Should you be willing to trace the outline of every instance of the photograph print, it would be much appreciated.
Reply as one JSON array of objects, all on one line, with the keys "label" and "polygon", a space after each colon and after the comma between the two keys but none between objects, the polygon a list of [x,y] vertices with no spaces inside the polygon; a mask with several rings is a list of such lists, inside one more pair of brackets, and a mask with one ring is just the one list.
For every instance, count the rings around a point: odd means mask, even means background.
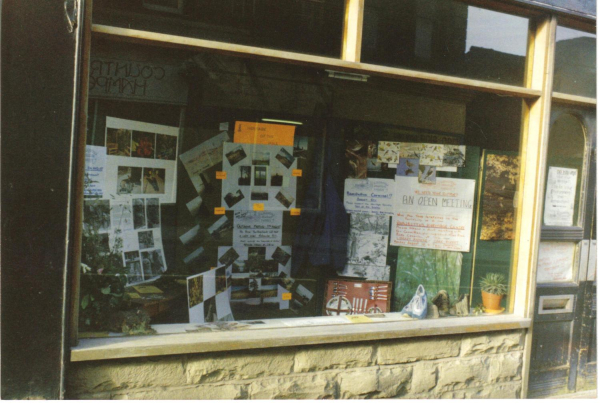
[{"label": "photograph print", "polygon": [[177,136],[172,136],[160,134],[156,134],[156,159],[169,160],[176,160],[177,144]]},{"label": "photograph print", "polygon": [[284,206],[289,209],[290,207],[293,203],[295,199],[295,198],[292,197],[287,195],[282,189],[281,191],[279,191],[275,197],[275,199],[281,203]]},{"label": "photograph print", "polygon": [[267,189],[265,188],[256,188],[251,190],[251,200],[254,201],[266,201],[269,199],[269,195]]},{"label": "photograph print", "polygon": [[245,198],[245,197],[241,190],[239,188],[238,190],[234,192],[230,192],[225,195],[224,199],[228,207],[231,208],[237,204],[239,202]]},{"label": "photograph print", "polygon": [[270,164],[270,153],[268,152],[254,152],[253,155],[252,161],[252,165],[257,166],[269,166]]},{"label": "photograph print", "polygon": [[147,228],[151,229],[160,227],[160,206],[158,198],[147,198],[146,201]]},{"label": "photograph print", "polygon": [[142,270],[139,251],[131,251],[129,252],[124,252],[124,257],[126,270],[127,282],[129,284],[133,284],[141,282],[144,280]]},{"label": "photograph print", "polygon": [[435,184],[436,182],[436,168],[435,166],[425,165],[420,165],[419,167],[418,182],[424,184]]},{"label": "photograph print", "polygon": [[203,276],[197,276],[193,278],[187,280],[188,286],[188,297],[189,309],[203,302]]},{"label": "photograph print", "polygon": [[144,200],[145,199],[139,198],[132,199],[133,211],[133,217],[134,229],[141,229],[146,228],[146,216]]},{"label": "photograph print", "polygon": [[228,267],[234,263],[240,256],[232,246],[226,253],[221,256],[218,260],[220,264],[226,267]]},{"label": "photograph print", "polygon": [[445,150],[443,156],[443,165],[445,166],[464,167],[466,159],[466,146],[449,145],[445,145]]},{"label": "photograph print", "polygon": [[147,194],[165,194],[165,168],[143,168],[143,184],[142,193]]},{"label": "photograph print", "polygon": [[400,158],[397,166],[396,173],[397,176],[412,177],[418,177],[419,173],[419,159],[404,158]]},{"label": "photograph print", "polygon": [[137,167],[119,166],[117,172],[117,194],[138,194],[142,193],[142,167]]},{"label": "photograph print", "polygon": [[254,167],[254,185],[257,186],[266,186],[267,184],[267,167],[263,166],[258,166]]},{"label": "photograph print", "polygon": [[219,240],[223,238],[225,234],[233,229],[233,222],[228,219],[227,216],[223,216],[207,229],[209,233],[213,239]]},{"label": "photograph print", "polygon": [[106,128],[107,136],[106,141],[107,155],[121,156],[130,157],[131,153],[131,136],[132,138],[131,130],[111,128]]},{"label": "photograph print", "polygon": [[284,266],[287,265],[288,262],[292,255],[282,249],[281,247],[277,247],[272,255],[272,259]]},{"label": "photograph print", "polygon": [[103,232],[108,232],[111,226],[110,211],[111,213],[110,200],[86,200],[84,203],[84,230],[88,231]]},{"label": "photograph print", "polygon": [[217,268],[215,272],[215,284],[216,292],[214,293],[218,294],[226,291],[227,287],[227,280],[226,267],[224,266],[220,266],[222,267]]},{"label": "photograph print", "polygon": [[132,150],[131,157],[145,158],[154,159],[155,155],[155,139],[156,135],[153,133],[138,131],[133,131],[132,138]]},{"label": "photograph print", "polygon": [[292,166],[295,160],[295,159],[286,149],[282,147],[279,152],[276,156],[276,159],[288,169]]},{"label": "photograph print", "polygon": [[229,152],[224,155],[227,159],[230,165],[233,166],[247,157],[246,153],[244,149],[241,145],[239,145]]},{"label": "photograph print", "polygon": [[212,297],[204,301],[204,319],[206,323],[209,323],[218,321],[215,296],[212,296]]},{"label": "photograph print", "polygon": [[240,166],[240,176],[238,180],[238,185],[241,186],[250,186],[251,184],[251,166]]},{"label": "photograph print", "polygon": [[156,250],[144,251],[141,252],[142,256],[142,263],[144,274],[144,278],[147,280],[161,275],[166,269],[163,261],[162,254],[162,250],[158,249],[154,249]]},{"label": "photograph print", "polygon": [[308,137],[304,136],[295,136],[294,141],[293,156],[300,159],[306,159],[307,157],[308,145]]},{"label": "photograph print", "polygon": [[272,169],[271,168],[270,179],[270,186],[283,186],[283,182],[285,173],[284,173],[282,169],[276,168]]},{"label": "photograph print", "polygon": [[154,248],[154,239],[153,232],[152,230],[148,230],[146,231],[142,231],[138,232],[138,236],[139,248],[141,249],[145,249]]}]

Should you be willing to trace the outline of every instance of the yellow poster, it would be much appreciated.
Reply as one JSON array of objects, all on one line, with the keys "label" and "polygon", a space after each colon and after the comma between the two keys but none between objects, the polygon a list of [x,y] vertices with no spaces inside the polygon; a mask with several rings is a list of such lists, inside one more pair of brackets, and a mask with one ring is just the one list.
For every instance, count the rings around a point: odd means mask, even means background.
[{"label": "yellow poster", "polygon": [[251,122],[236,121],[235,126],[234,139],[234,143],[259,144],[290,146],[294,146],[294,140],[295,126],[289,125],[271,124]]}]

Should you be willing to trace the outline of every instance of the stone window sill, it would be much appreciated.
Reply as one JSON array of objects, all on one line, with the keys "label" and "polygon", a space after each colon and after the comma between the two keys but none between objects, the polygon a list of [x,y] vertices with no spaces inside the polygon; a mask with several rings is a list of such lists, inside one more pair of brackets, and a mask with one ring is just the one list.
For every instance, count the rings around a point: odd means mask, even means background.
[{"label": "stone window sill", "polygon": [[[264,348],[391,339],[425,336],[446,335],[529,328],[531,324],[530,319],[515,315],[477,316],[424,320],[406,320],[397,313],[390,313],[383,319],[374,319],[368,323],[341,323],[326,324],[325,320],[332,317],[321,317],[306,319],[272,320],[263,320],[264,324],[250,326],[242,330],[220,331],[190,332],[195,326],[188,324],[181,324],[154,326],[159,334],[148,336],[97,338],[82,339],[77,347],[71,348],[71,362],[136,357],[141,357]],[[311,321],[323,324],[313,325],[305,325]]]}]

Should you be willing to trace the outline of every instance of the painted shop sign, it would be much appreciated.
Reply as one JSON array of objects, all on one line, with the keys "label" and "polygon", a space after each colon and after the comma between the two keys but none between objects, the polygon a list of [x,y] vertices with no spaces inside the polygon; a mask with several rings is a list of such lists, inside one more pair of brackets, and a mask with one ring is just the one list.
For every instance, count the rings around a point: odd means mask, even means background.
[{"label": "painted shop sign", "polygon": [[186,105],[187,101],[187,85],[180,75],[178,66],[171,65],[149,61],[138,61],[125,58],[109,58],[97,56],[93,56],[90,63],[90,80],[89,85],[90,97],[126,99],[131,100]]}]

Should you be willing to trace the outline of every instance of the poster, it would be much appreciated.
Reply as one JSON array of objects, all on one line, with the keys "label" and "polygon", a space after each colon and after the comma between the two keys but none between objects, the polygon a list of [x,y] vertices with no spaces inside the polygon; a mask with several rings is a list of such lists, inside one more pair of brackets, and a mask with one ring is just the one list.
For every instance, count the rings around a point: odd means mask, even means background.
[{"label": "poster", "polygon": [[226,174],[226,178],[222,180],[222,205],[225,209],[238,211],[253,210],[254,204],[262,204],[264,211],[283,210],[288,210],[296,207],[296,191],[297,177],[292,175],[292,171],[297,168],[297,160],[293,155],[293,147],[273,145],[230,143],[226,142],[223,148],[223,170]]},{"label": "poster", "polygon": [[84,198],[95,197],[102,198],[104,194],[106,161],[106,148],[101,146],[93,146],[87,145],[85,153],[85,163],[84,186]]},{"label": "poster", "polygon": [[433,299],[440,290],[447,290],[451,302],[455,302],[458,298],[463,255],[459,252],[416,248],[402,248],[398,248],[398,255],[393,297],[393,311],[400,311],[412,298],[419,285],[424,285],[429,302]]},{"label": "poster", "polygon": [[549,167],[544,210],[544,225],[551,226],[573,226],[573,219],[578,171],[577,169],[564,168],[558,167]]},{"label": "poster", "polygon": [[396,212],[393,216],[391,238],[391,245],[418,248],[468,252],[470,248],[471,229],[474,201],[475,180],[438,178],[435,184],[425,184],[419,183],[417,178],[396,176]]},{"label": "poster", "polygon": [[231,273],[225,267],[221,266],[203,273],[187,277],[188,310],[190,323],[206,323],[218,321],[233,321],[233,316],[230,306],[229,297],[231,285]]},{"label": "poster", "polygon": [[573,277],[573,267],[576,248],[576,244],[572,242],[551,242],[541,241],[539,247],[537,269],[537,283],[552,282],[565,282],[572,281]]},{"label": "poster", "polygon": [[510,240],[514,239],[514,215],[515,209],[514,200],[517,188],[517,184],[519,176],[519,160],[518,156],[491,154],[487,153],[485,160],[485,173],[483,194],[482,223],[480,238],[482,240]]},{"label": "poster", "polygon": [[378,144],[377,159],[383,163],[398,164],[401,158],[414,159],[420,159],[420,164],[437,167],[464,167],[466,158],[466,146],[443,144],[421,143],[395,142],[381,141]]},{"label": "poster", "polygon": [[291,125],[235,121],[234,141],[235,143],[258,144],[288,146],[294,146],[294,140],[295,126]]},{"label": "poster", "polygon": [[370,178],[368,179],[346,179],[344,191],[344,205],[348,213],[364,213],[378,215],[394,215],[394,197],[395,187],[394,180],[388,179],[376,179]]},{"label": "poster", "polygon": [[233,245],[247,247],[276,246],[281,245],[282,235],[283,211],[266,211],[261,212],[255,211],[235,211],[234,216]]},{"label": "poster", "polygon": [[174,203],[176,199],[177,166],[176,159],[179,128],[109,117],[106,117],[106,166],[105,193],[116,198],[125,199],[132,197],[156,196],[161,203]]},{"label": "poster", "polygon": [[190,179],[198,194],[202,193],[204,189],[204,183],[202,179],[202,173],[222,161],[222,157],[223,143],[229,140],[228,132],[224,131],[216,136],[181,154],[179,157],[188,174]]},{"label": "poster", "polygon": [[288,283],[293,285],[293,282],[283,282],[290,279],[292,250],[291,246],[275,246],[253,247],[231,246],[219,246],[218,251],[218,264],[231,270],[233,282],[232,295],[232,301],[249,304],[272,303],[280,303],[280,310],[282,307],[281,291],[278,291],[278,284],[287,289]]}]

